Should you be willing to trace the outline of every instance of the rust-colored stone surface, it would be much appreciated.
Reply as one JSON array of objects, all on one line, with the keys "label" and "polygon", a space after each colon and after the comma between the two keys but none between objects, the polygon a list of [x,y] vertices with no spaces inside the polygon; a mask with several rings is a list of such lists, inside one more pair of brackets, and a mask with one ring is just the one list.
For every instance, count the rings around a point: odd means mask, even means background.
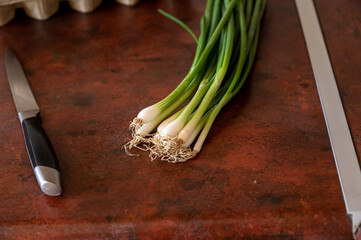
[{"label": "rust-colored stone surface", "polygon": [[[346,213],[336,169],[294,1],[270,0],[265,15],[257,58],[248,82],[241,93],[222,112],[214,125],[202,151],[196,159],[183,164],[172,164],[156,161],[151,163],[146,153],[139,152],[140,157],[128,157],[121,148],[129,136],[128,125],[139,110],[161,99],[175,87],[189,69],[195,49],[194,40],[182,29],[158,14],[156,9],[161,8],[179,17],[198,33],[199,21],[204,9],[205,1],[160,1],[143,1],[135,7],[126,7],[110,2],[104,4],[95,12],[85,15],[71,11],[66,4],[49,20],[43,22],[20,17],[0,29],[0,136],[0,239],[7,239],[296,239],[352,239],[351,226]],[[361,43],[361,8],[358,0],[341,1],[315,0],[357,152],[361,154],[361,86],[360,81]],[[6,46],[13,48],[21,60],[41,110],[43,125],[51,140],[59,158],[64,192],[61,197],[48,197],[41,193],[32,171],[6,76],[3,58]]]}]

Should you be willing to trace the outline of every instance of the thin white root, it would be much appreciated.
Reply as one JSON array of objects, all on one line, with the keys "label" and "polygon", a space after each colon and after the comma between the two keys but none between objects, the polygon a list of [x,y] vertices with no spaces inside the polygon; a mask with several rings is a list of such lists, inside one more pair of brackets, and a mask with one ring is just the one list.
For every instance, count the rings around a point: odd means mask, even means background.
[{"label": "thin white root", "polygon": [[160,158],[160,160],[169,162],[173,163],[184,162],[195,157],[197,153],[187,146],[186,148],[182,146],[182,141],[174,137],[161,136],[158,132],[151,139],[152,146],[149,149],[150,153],[150,157],[153,162],[156,158]]},{"label": "thin white root", "polygon": [[184,147],[182,141],[176,137],[163,136],[158,132],[155,134],[148,134],[144,137],[137,132],[145,125],[140,118],[135,118],[131,123],[129,128],[132,133],[132,139],[126,143],[123,147],[127,155],[132,156],[138,156],[140,155],[131,153],[131,149],[135,148],[139,149],[143,151],[150,151],[149,157],[150,157],[152,161],[158,158],[162,161],[165,161],[173,163],[184,162],[191,159],[195,157],[198,152],[193,150],[189,147]]},{"label": "thin white root", "polygon": [[132,134],[132,138],[130,141],[123,145],[123,147],[127,155],[132,156],[139,156],[138,154],[134,154],[129,151],[134,147],[135,148],[137,148],[143,151],[147,151],[149,149],[150,139],[151,138],[146,138],[150,136],[150,135],[143,137],[136,133],[144,124],[143,124],[141,119],[137,118],[135,118],[131,123],[129,129],[131,130]]},{"label": "thin white root", "polygon": [[143,121],[139,118],[134,118],[132,122],[130,123],[129,130],[131,130],[132,134],[133,134],[138,131],[141,126],[143,125]]}]

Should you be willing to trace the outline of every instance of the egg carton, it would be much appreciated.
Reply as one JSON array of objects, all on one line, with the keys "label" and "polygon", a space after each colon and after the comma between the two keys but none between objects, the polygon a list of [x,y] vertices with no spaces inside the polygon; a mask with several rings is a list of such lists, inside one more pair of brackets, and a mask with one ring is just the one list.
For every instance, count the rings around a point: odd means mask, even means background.
[{"label": "egg carton", "polygon": [[[30,17],[39,20],[43,20],[47,19],[59,10],[59,1],[65,1],[63,0],[0,0],[0,26],[4,25],[13,19],[15,15],[15,8],[23,8],[26,14]],[[87,13],[92,11],[96,8],[101,4],[102,0],[64,0],[69,2],[70,7],[75,10],[83,13]],[[115,1],[125,5],[132,5],[136,4],[139,0],[115,0]]]}]

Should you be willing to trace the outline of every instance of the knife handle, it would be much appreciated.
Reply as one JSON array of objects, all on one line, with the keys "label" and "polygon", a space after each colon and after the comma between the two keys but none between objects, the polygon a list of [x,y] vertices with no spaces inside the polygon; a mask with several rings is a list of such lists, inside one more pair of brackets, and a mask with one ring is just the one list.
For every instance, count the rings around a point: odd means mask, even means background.
[{"label": "knife handle", "polygon": [[45,194],[53,196],[57,196],[61,194],[60,180],[60,176],[59,167],[56,155],[52,145],[48,137],[42,127],[38,118],[39,117],[30,117],[22,121],[22,127],[29,156],[35,175],[42,190]]},{"label": "knife handle", "polygon": [[25,140],[29,155],[33,168],[40,166],[45,166],[59,170],[58,162],[56,157],[55,152],[48,137],[42,127],[38,118],[36,117],[33,117],[22,120],[22,126],[24,134]]}]

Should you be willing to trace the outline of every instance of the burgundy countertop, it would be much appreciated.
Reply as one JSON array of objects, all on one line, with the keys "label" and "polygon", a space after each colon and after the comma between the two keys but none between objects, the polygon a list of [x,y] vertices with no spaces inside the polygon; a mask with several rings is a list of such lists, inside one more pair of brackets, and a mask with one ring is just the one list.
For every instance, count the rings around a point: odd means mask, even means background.
[{"label": "burgundy countertop", "polygon": [[[128,125],[141,109],[163,98],[179,83],[190,67],[196,46],[193,39],[181,28],[157,13],[159,7],[184,20],[198,35],[200,18],[203,14],[205,1],[180,1],[161,0],[157,1],[142,1],[134,7],[127,7],[108,1],[91,14],[83,14],[73,11],[63,2],[60,11],[47,21],[32,20],[22,14],[0,29],[0,174],[0,239],[240,239],[352,239],[351,226],[346,213],[339,181],[303,36],[294,1],[269,0],[262,28],[256,61],[247,83],[239,95],[225,107],[213,126],[201,152],[195,159],[183,164],[173,164],[157,161],[151,162],[146,153],[138,152],[140,157],[129,157],[121,148],[129,136]],[[359,0],[316,0],[316,5],[358,156],[361,152],[361,83],[361,6]],[[41,193],[31,168],[5,71],[3,57],[7,45],[14,49],[22,62],[41,111],[43,126],[52,142],[59,158],[62,176],[63,194],[59,197],[48,197]]]}]

